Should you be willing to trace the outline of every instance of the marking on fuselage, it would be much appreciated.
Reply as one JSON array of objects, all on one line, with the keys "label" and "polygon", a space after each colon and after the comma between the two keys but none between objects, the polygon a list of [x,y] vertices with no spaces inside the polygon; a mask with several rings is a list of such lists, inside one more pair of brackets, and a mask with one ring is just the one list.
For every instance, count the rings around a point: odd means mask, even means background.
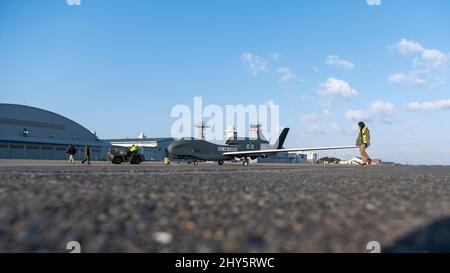
[{"label": "marking on fuselage", "polygon": [[219,152],[236,152],[239,150],[235,147],[224,147],[222,146],[217,148]]}]

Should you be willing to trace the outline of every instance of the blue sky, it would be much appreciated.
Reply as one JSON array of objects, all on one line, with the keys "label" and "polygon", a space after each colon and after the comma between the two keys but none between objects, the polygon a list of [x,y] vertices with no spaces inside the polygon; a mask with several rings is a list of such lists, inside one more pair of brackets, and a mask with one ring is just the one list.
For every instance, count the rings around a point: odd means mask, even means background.
[{"label": "blue sky", "polygon": [[280,106],[281,125],[291,128],[287,147],[354,144],[356,120],[365,119],[372,133],[373,145],[370,150],[373,157],[405,163],[450,164],[449,88],[450,72],[450,1],[373,0],[247,1],[205,1],[81,0],[81,5],[68,5],[65,0],[0,0],[0,101],[35,106],[62,114],[95,131],[103,138],[132,137],[143,131],[149,136],[167,136],[175,119],[170,116],[171,107],[178,104],[193,105],[194,96],[202,96],[205,104],[262,104],[272,101]]}]

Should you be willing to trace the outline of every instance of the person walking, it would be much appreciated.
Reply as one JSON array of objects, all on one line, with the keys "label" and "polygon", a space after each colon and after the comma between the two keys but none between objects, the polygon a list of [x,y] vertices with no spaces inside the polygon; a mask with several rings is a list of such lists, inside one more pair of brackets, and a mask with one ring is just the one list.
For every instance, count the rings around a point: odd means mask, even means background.
[{"label": "person walking", "polygon": [[363,123],[365,122],[359,122],[358,125],[359,129],[359,133],[356,142],[356,146],[359,148],[360,154],[363,160],[363,165],[368,165],[372,164],[372,160],[371,159],[367,153],[366,150],[370,145],[370,133],[369,128]]},{"label": "person walking", "polygon": [[75,164],[75,156],[77,152],[76,148],[71,144],[67,149],[66,152],[69,156],[69,164]]},{"label": "person walking", "polygon": [[85,145],[84,150],[84,159],[82,160],[82,164],[84,164],[87,160],[88,165],[90,165],[90,149],[88,145]]}]

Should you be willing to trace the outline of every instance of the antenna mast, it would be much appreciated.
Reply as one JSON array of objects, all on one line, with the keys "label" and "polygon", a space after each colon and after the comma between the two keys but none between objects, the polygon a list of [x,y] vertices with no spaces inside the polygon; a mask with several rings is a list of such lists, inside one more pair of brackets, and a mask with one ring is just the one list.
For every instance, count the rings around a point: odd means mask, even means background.
[{"label": "antenna mast", "polygon": [[204,122],[195,125],[195,127],[199,128],[202,141],[203,140],[205,140],[204,132],[206,128],[210,128],[212,126],[207,125],[207,122],[203,121]]},{"label": "antenna mast", "polygon": [[259,140],[261,139],[260,128],[261,130],[262,125],[261,123],[257,123],[255,124],[250,124],[251,132],[252,130],[251,134],[252,133],[250,137],[255,137],[256,134],[256,139]]}]

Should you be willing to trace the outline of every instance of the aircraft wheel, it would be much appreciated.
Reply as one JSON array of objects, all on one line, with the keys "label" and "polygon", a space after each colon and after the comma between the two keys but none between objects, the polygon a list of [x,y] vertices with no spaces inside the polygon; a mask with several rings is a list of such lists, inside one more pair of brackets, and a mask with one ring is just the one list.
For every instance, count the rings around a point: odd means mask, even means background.
[{"label": "aircraft wheel", "polygon": [[249,160],[244,160],[243,162],[243,166],[248,166],[249,164]]},{"label": "aircraft wheel", "polygon": [[218,163],[221,167],[224,163],[224,161],[223,160],[219,160]]},{"label": "aircraft wheel", "polygon": [[194,165],[198,165],[198,162],[196,161],[193,162]]}]

